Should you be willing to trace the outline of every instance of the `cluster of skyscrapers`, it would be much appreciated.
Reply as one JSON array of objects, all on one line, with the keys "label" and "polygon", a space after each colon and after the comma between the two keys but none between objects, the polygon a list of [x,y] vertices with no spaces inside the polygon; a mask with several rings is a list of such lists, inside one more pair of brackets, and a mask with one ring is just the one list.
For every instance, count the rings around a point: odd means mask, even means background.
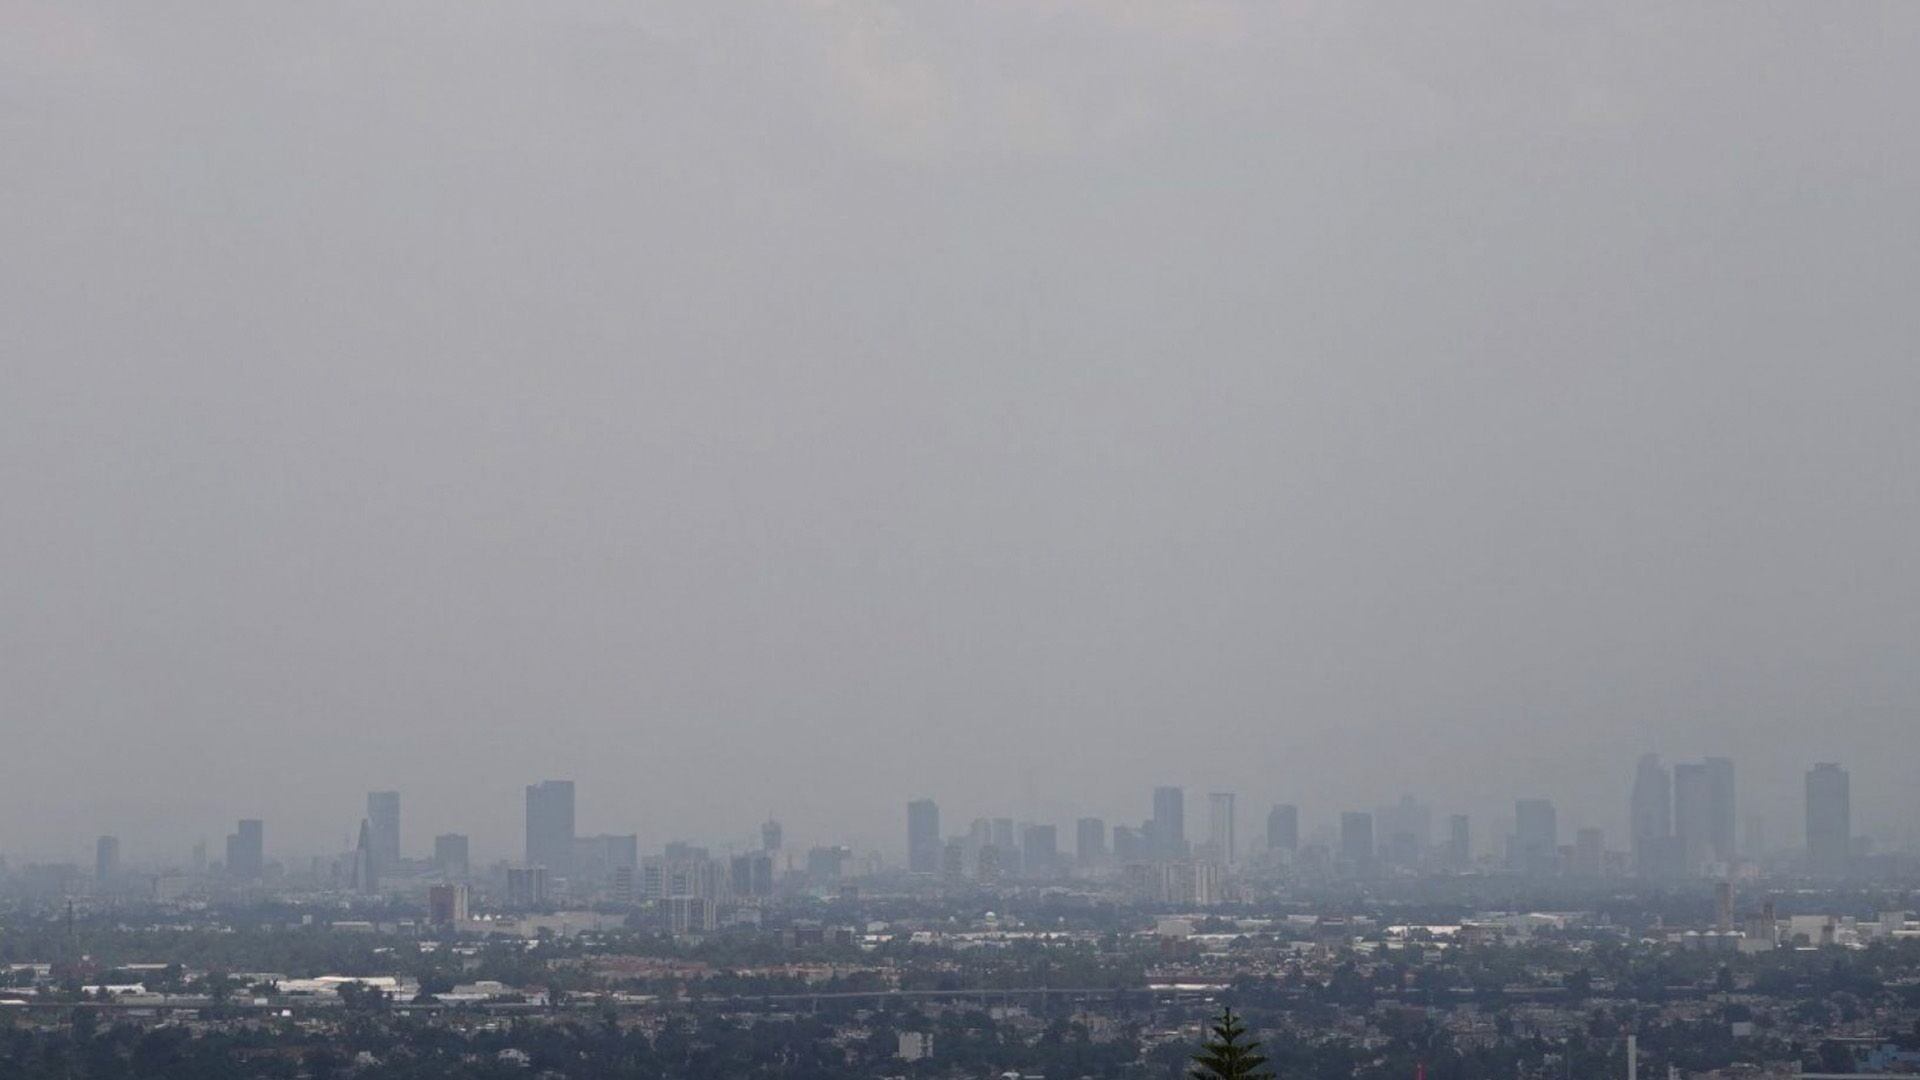
[{"label": "cluster of skyscrapers", "polygon": [[[1767,856],[1758,822],[1750,822],[1745,847],[1736,843],[1737,808],[1734,763],[1720,756],[1665,767],[1656,754],[1645,754],[1637,764],[1630,801],[1631,855],[1636,873],[1647,878],[1730,877],[1739,863]],[[1861,842],[1852,835],[1850,779],[1846,770],[1833,763],[1818,763],[1805,776],[1806,871],[1820,877],[1840,877],[1849,873]]]},{"label": "cluster of skyscrapers", "polygon": [[1736,800],[1734,763],[1728,758],[1710,757],[1698,762],[1676,763],[1669,771],[1655,754],[1645,754],[1637,764],[1630,802],[1631,852],[1635,871],[1643,877],[1726,876],[1740,855],[1736,846]]},{"label": "cluster of skyscrapers", "polygon": [[[1071,860],[1061,850],[1055,824],[1020,822],[1010,817],[974,819],[965,833],[942,839],[938,806],[930,799],[915,799],[907,805],[908,868],[912,873],[989,884],[1012,880],[1045,880],[1071,873],[1115,871],[1125,875],[1147,894],[1171,902],[1208,903],[1220,900],[1223,877],[1242,854],[1237,834],[1236,801],[1232,793],[1217,792],[1209,795],[1207,839],[1195,845],[1187,838],[1184,789],[1167,785],[1153,790],[1150,817],[1138,825],[1108,825],[1104,819],[1086,816],[1075,820]],[[1269,838],[1297,834],[1297,816],[1288,834],[1285,816],[1269,820]]]},{"label": "cluster of skyscrapers", "polygon": [[[1175,785],[1153,789],[1150,818],[1137,825],[1108,825],[1100,818],[1080,818],[1075,825],[1074,871],[1110,869],[1141,879],[1146,893],[1192,895],[1188,882],[1198,875],[1198,895],[1207,896],[1230,871],[1284,868],[1308,876],[1363,877],[1392,873],[1494,870],[1530,877],[1598,878],[1633,873],[1652,879],[1731,877],[1743,859],[1750,864],[1762,855],[1760,823],[1748,821],[1746,851],[1736,842],[1737,796],[1734,762],[1717,756],[1667,767],[1651,753],[1638,762],[1630,802],[1630,852],[1609,851],[1599,827],[1574,828],[1567,844],[1554,801],[1539,796],[1515,800],[1511,831],[1491,855],[1474,858],[1470,821],[1464,813],[1449,816],[1442,841],[1432,842],[1432,815],[1427,805],[1408,797],[1378,811],[1342,811],[1330,844],[1303,843],[1299,810],[1293,804],[1273,804],[1267,815],[1264,847],[1248,851],[1238,835],[1236,795],[1227,791],[1208,794],[1206,838],[1195,842],[1187,837],[1185,791]],[[929,798],[908,804],[908,869],[917,874],[983,881],[1045,878],[1070,868],[1057,857],[1052,825],[1019,823],[1010,818],[976,819],[967,833],[941,840],[939,809]],[[1860,842],[1852,836],[1848,774],[1837,765],[1823,762],[1806,774],[1806,869],[1820,877],[1846,874]]]},{"label": "cluster of skyscrapers", "polygon": [[[1556,805],[1546,798],[1519,798],[1503,849],[1475,858],[1468,816],[1451,814],[1440,843],[1433,843],[1433,814],[1410,796],[1375,812],[1348,810],[1309,841],[1295,804],[1274,803],[1265,815],[1264,844],[1242,839],[1235,793],[1208,793],[1204,837],[1188,837],[1185,789],[1169,785],[1152,789],[1149,817],[1139,823],[1112,825],[1094,816],[1074,821],[1070,852],[1063,851],[1055,824],[982,816],[954,836],[943,835],[939,805],[925,797],[907,803],[906,871],[923,878],[984,884],[1075,876],[1119,876],[1147,896],[1171,902],[1210,902],[1224,897],[1241,874],[1346,877],[1488,869],[1535,877],[1598,877],[1632,873],[1648,879],[1730,878],[1765,857],[1757,821],[1748,820],[1745,844],[1736,843],[1737,795],[1734,762],[1721,756],[1666,765],[1653,753],[1637,761],[1629,802],[1629,851],[1610,852],[1599,828],[1577,828],[1565,845]],[[637,834],[578,834],[574,782],[547,780],[526,786],[523,858],[501,870],[510,901],[533,906],[559,899],[674,900],[690,927],[712,921],[715,903],[772,895],[777,878],[832,890],[857,866],[862,877],[883,868],[876,855],[861,859],[846,845],[815,846],[803,854],[783,852],[783,828],[771,819],[761,827],[759,849],[717,858],[702,846],[670,843],[657,855],[641,858]],[[464,833],[436,835],[430,859],[409,860],[402,851],[400,792],[371,791],[351,855],[315,862],[309,878],[368,894],[421,882],[464,883],[472,876],[471,848]],[[1835,763],[1818,763],[1805,776],[1805,858],[1802,866],[1814,876],[1839,878],[1854,870],[1865,843],[1853,835],[1849,773]],[[225,863],[209,868],[203,843],[195,848],[194,873],[216,869],[226,880],[246,884],[283,871],[266,860],[263,821],[243,818],[225,840]],[[95,846],[95,878],[106,883],[124,875],[119,839],[102,835]]]}]

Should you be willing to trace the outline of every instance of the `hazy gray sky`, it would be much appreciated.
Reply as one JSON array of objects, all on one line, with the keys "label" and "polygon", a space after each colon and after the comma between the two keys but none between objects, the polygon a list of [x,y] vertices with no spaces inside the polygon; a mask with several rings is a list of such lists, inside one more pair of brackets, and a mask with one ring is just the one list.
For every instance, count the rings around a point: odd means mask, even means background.
[{"label": "hazy gray sky", "polygon": [[1554,796],[1564,829],[1599,823],[1619,845],[1634,755],[1728,753],[1777,839],[1797,839],[1801,770],[1829,758],[1852,768],[1858,824],[1902,831],[1918,819],[1920,365],[1920,4],[841,3],[837,2],[0,3],[0,853],[77,856],[98,830],[127,836],[129,858],[172,854],[258,814],[278,855],[343,843],[369,787],[403,788],[410,850],[447,828],[472,831],[478,858],[518,851],[521,784],[556,775],[580,781],[580,828],[726,840],[775,811],[799,843],[854,832],[898,848],[908,796],[936,796],[952,832],[975,814],[1145,817],[1152,783],[1238,790],[1248,833],[1275,798],[1317,823],[1409,793],[1492,822],[1518,795]]}]

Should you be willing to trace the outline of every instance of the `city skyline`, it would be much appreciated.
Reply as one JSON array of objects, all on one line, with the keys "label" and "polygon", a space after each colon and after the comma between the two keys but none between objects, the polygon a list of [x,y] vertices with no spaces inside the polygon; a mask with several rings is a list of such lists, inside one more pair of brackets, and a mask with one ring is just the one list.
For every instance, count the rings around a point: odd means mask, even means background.
[{"label": "city skyline", "polygon": [[[1476,854],[1506,855],[1502,845],[1520,835],[1529,805],[1545,803],[1545,833],[1559,848],[1583,831],[1597,831],[1628,865],[1656,876],[1699,876],[1700,869],[1725,861],[1712,836],[1740,816],[1751,836],[1754,825],[1774,819],[1733,801],[1736,764],[1729,758],[1708,756],[1700,761],[1674,763],[1684,774],[1697,776],[1699,805],[1688,812],[1695,820],[1690,827],[1681,819],[1671,775],[1659,754],[1641,754],[1624,783],[1620,827],[1592,824],[1607,815],[1576,815],[1555,823],[1567,811],[1558,800],[1522,797],[1501,803],[1511,811],[1463,815],[1441,802],[1440,818],[1467,818]],[[1349,815],[1365,816],[1377,852],[1389,852],[1395,839],[1393,816],[1417,811],[1423,819],[1419,849],[1438,855],[1453,842],[1452,825],[1446,835],[1435,834],[1435,805],[1402,792],[1397,805],[1329,806],[1318,811],[1290,801],[1250,802],[1252,812],[1237,808],[1242,792],[1205,791],[1204,834],[1197,840],[1185,819],[1194,788],[1162,784],[1151,789],[1138,822],[1142,843],[1161,857],[1188,854],[1216,843],[1223,804],[1234,817],[1229,827],[1239,851],[1251,850],[1240,837],[1252,826],[1256,848],[1264,848],[1275,823],[1271,814],[1285,809],[1291,816],[1288,825],[1301,845],[1314,836],[1338,846]],[[560,837],[587,838],[579,824],[574,782],[567,780],[545,780],[525,786],[524,812],[517,838],[492,838],[480,848],[489,860],[548,866],[559,874],[573,860],[573,850]],[[906,842],[891,845],[881,838],[886,831],[869,820],[844,831],[813,826],[812,841],[853,842],[864,848],[895,855],[920,872],[935,872],[941,864],[941,849],[955,829],[941,830],[942,800],[924,796],[910,800]],[[288,848],[308,855],[356,849],[355,831],[365,832],[375,868],[394,858],[418,857],[450,834],[422,829],[420,838],[402,833],[401,790],[367,791],[364,814],[344,829],[345,841],[338,847]],[[768,829],[784,831],[789,827],[776,817],[743,826],[732,822],[715,832],[711,821],[691,830],[660,830],[643,819],[605,822],[654,844],[689,839],[740,852],[765,848]],[[1110,817],[1087,818],[1082,807],[1059,801],[1054,818],[1032,813],[989,817],[1014,830],[1011,846],[1019,848],[1018,829],[1043,824],[1059,830],[1061,858],[1071,861],[1078,846],[1076,823],[1092,821],[1124,827],[1133,824],[1124,808]],[[1819,820],[1842,820],[1851,831],[1848,838],[1876,836],[1894,841],[1888,850],[1905,850],[1910,838],[1889,823],[1863,833],[1852,827],[1860,822],[1846,768],[1838,771],[1840,811],[1824,810]],[[1813,824],[1814,778],[1834,765],[1809,766],[1798,790],[1797,822]],[[1769,846],[1773,853],[1807,849],[1808,833],[1777,820],[1768,835],[1785,839]],[[1170,850],[1153,839],[1156,818],[1169,813],[1183,832],[1182,846]],[[1642,850],[1643,815],[1647,816],[1671,843],[1671,849]],[[189,842],[177,836],[157,848],[176,864]],[[111,838],[119,859],[120,832],[102,833],[87,837],[88,851]],[[1695,828],[1705,849],[1691,849],[1680,829]],[[928,839],[917,863],[912,854],[915,831]],[[457,828],[452,833],[466,853],[472,833]],[[1730,849],[1741,857],[1754,857],[1743,838]],[[425,851],[409,850],[407,840],[425,841]],[[945,820],[955,823],[969,817],[964,811]],[[259,818],[242,820],[243,828],[260,823]],[[1647,791],[1648,782],[1665,785]],[[263,858],[277,851],[268,845]]]},{"label": "city skyline", "polygon": [[[112,834],[143,850],[168,849],[184,853],[193,841],[206,840],[217,850],[239,810],[286,822],[276,836],[303,851],[350,850],[362,816],[371,818],[372,804],[350,816],[310,804],[310,795],[290,800],[285,785],[249,798],[239,794],[247,785],[235,784],[231,797],[214,788],[194,792],[195,812],[180,819],[141,811],[116,815],[94,803],[73,816],[0,818],[0,857],[80,859],[99,835]],[[1316,805],[1337,821],[1339,807],[1375,812],[1408,795],[1444,814],[1462,811],[1484,825],[1511,820],[1514,795],[1497,795],[1491,783],[1452,789],[1437,781],[1366,789],[1363,798],[1344,788],[1331,793],[1313,778],[1324,769],[1300,768],[1298,784],[1266,780],[1240,787],[1206,779],[1215,769],[1183,773],[1185,834],[1188,844],[1206,841],[1208,790],[1232,790],[1241,798],[1239,832],[1260,831],[1273,801],[1301,805],[1305,829]],[[466,833],[487,851],[519,847],[524,831],[523,817],[506,791],[518,792],[527,782],[506,774],[485,784],[405,784],[409,832],[427,836],[446,831]],[[1799,842],[1804,824],[1803,776],[1812,763],[1836,756],[1827,749],[1755,776],[1741,757],[1738,823],[1722,817],[1720,828],[1762,821],[1779,843]],[[1859,828],[1896,847],[1920,842],[1920,816],[1903,808],[1916,791],[1884,757],[1868,757],[1847,766],[1853,777],[1853,818]],[[1125,789],[1087,795],[1084,785],[1041,788],[1023,781],[1003,797],[982,794],[971,807],[1046,819],[1066,828],[1087,813],[1121,824],[1136,816],[1137,793]],[[631,783],[596,784],[589,816],[663,839],[700,833],[715,819],[737,816],[728,799],[691,813],[682,804],[634,797]],[[795,798],[783,816],[788,826],[813,834],[851,837],[870,847],[887,848],[896,830],[879,825],[895,800],[926,789],[926,783],[886,779],[856,809],[823,815],[810,798]],[[1629,798],[1622,797],[1617,771],[1588,769],[1578,791],[1556,790],[1552,799],[1567,821],[1598,828],[1625,846],[1633,831]],[[1668,766],[1713,761],[1715,748],[1708,746],[1687,755],[1668,750],[1655,756]],[[1639,753],[1617,750],[1608,758],[1629,775]],[[1524,776],[1509,789],[1515,792],[1547,790]],[[1158,784],[1165,770],[1142,770],[1145,785]],[[392,790],[360,788],[368,798]]]},{"label": "city skyline", "polygon": [[1908,751],[1920,729],[1919,363],[1920,5],[1177,0],[541,0],[537,3],[0,0],[0,958],[0,1077],[843,1080],[1808,1080],[1920,1073],[1920,794]]}]

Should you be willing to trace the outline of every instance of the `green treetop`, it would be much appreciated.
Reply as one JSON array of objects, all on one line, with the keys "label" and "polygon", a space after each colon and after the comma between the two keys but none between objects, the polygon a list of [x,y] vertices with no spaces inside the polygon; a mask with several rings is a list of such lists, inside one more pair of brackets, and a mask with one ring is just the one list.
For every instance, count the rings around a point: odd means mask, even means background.
[{"label": "green treetop", "polygon": [[1273,1080],[1274,1074],[1262,1068],[1267,1059],[1257,1053],[1260,1044],[1248,1038],[1246,1027],[1228,1006],[1212,1026],[1212,1034],[1200,1052],[1193,1057],[1194,1066],[1188,1074],[1194,1080]]}]

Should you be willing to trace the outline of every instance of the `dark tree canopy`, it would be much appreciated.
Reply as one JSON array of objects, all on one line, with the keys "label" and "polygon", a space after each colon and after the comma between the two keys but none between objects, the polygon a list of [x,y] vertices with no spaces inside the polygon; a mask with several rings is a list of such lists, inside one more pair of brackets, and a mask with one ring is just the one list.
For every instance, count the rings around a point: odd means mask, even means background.
[{"label": "dark tree canopy", "polygon": [[1274,1073],[1262,1068],[1268,1059],[1258,1053],[1259,1043],[1248,1038],[1245,1026],[1228,1006],[1212,1026],[1212,1035],[1199,1053],[1193,1056],[1194,1065],[1189,1074],[1195,1080],[1272,1080]]}]

